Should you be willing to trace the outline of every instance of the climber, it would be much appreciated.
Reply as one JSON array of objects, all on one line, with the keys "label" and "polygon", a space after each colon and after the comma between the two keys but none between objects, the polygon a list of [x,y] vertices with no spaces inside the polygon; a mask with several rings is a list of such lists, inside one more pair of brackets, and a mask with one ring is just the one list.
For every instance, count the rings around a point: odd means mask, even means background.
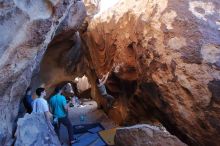
[{"label": "climber", "polygon": [[68,129],[69,141],[70,144],[76,143],[78,140],[75,139],[73,135],[73,128],[71,123],[67,115],[69,104],[66,99],[65,96],[61,95],[62,91],[62,89],[58,87],[55,90],[55,95],[51,97],[50,101],[49,102],[50,108],[53,115],[54,120],[54,124],[55,130],[59,138],[59,131],[60,123],[61,123]]},{"label": "climber", "polygon": [[46,120],[49,130],[51,133],[51,134],[55,135],[55,133],[53,129],[53,127],[50,120],[52,116],[52,115],[49,111],[48,103],[47,102],[44,98],[46,97],[46,92],[44,88],[37,88],[36,91],[36,95],[39,97],[37,98],[33,101],[32,108],[32,110],[33,108],[32,113],[44,113]]},{"label": "climber", "polygon": [[32,101],[33,103],[32,94],[31,87],[28,87],[25,93],[25,95],[23,99],[23,103],[26,110],[26,112],[30,114],[32,111]]},{"label": "climber", "polygon": [[109,108],[113,108],[113,106],[112,106],[115,100],[115,98],[107,93],[106,88],[104,84],[105,84],[108,78],[109,74],[109,72],[105,75],[103,75],[101,79],[97,78],[96,81],[97,86],[100,93],[105,99],[106,97],[108,104],[107,102],[107,107]]}]

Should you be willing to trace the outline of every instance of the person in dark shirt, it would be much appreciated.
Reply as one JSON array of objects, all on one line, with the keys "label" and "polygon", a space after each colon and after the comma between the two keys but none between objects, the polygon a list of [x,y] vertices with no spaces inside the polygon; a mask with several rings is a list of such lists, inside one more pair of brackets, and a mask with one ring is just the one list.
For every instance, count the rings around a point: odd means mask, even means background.
[{"label": "person in dark shirt", "polygon": [[107,99],[108,104],[107,105],[108,108],[112,108],[114,106],[112,106],[115,100],[115,98],[109,94],[107,93],[106,88],[104,84],[105,84],[108,78],[109,74],[109,71],[106,75],[102,75],[104,76],[100,79],[97,78],[96,83],[99,91],[102,96]]},{"label": "person in dark shirt", "polygon": [[30,114],[32,111],[32,101],[33,103],[32,94],[31,87],[28,87],[26,91],[25,95],[23,99],[23,103],[26,110],[26,112]]}]

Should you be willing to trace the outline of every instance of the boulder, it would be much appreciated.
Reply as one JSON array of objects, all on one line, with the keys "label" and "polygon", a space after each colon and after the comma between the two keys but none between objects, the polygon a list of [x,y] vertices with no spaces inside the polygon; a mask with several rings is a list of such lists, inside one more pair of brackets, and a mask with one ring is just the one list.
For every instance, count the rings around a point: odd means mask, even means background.
[{"label": "boulder", "polygon": [[87,44],[91,57],[91,64],[98,76],[110,71],[111,75],[106,83],[110,93],[114,93],[117,98],[122,101],[120,109],[111,114],[113,118],[121,114],[121,121],[134,120],[131,122],[139,122],[142,118],[147,117],[146,113],[157,118],[170,132],[188,144],[193,145],[219,145],[220,141],[220,104],[219,99],[220,95],[218,91],[220,88],[220,70],[219,66],[220,52],[220,15],[219,11],[220,7],[220,0],[182,0],[178,1],[174,0],[99,0],[95,1],[91,0],[85,0],[85,5],[89,11],[88,27],[83,36]]},{"label": "boulder", "polygon": [[172,135],[168,132],[166,131],[164,127],[160,127],[144,124],[142,125],[136,125],[131,127],[119,128],[116,130],[115,141],[115,145],[120,146],[187,146],[187,145],[180,141],[177,137]]},{"label": "boulder", "polygon": [[[0,126],[0,145],[5,145],[9,142],[15,127],[13,126],[16,121],[18,111],[19,101],[23,96],[27,87],[29,86],[33,75],[39,72],[40,68],[40,63],[50,42],[53,40],[54,36],[60,33],[60,31],[66,31],[71,30],[73,36],[83,20],[86,13],[82,2],[75,0],[21,0],[2,0],[0,4],[1,5],[0,12],[0,35],[2,36],[0,40],[0,111],[0,120],[2,124]],[[64,26],[59,28],[59,33],[57,32],[58,26]]]},{"label": "boulder", "polygon": [[51,146],[61,146],[60,142],[57,136],[53,130],[53,133],[49,132],[47,122],[46,124],[46,119],[44,114],[25,114],[25,116],[24,117],[19,119],[17,123],[17,129],[15,134],[16,138],[15,146],[42,146],[46,145]]}]

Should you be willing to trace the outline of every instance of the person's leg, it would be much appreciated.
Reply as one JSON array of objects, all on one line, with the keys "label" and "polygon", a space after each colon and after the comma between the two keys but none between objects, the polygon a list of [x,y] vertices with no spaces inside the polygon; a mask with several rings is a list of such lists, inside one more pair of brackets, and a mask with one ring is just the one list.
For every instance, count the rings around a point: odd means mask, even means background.
[{"label": "person's leg", "polygon": [[107,93],[104,97],[106,98],[108,103],[107,104],[108,107],[111,108],[115,100],[116,99],[112,96],[108,94]]},{"label": "person's leg", "polygon": [[68,131],[69,139],[70,143],[74,141],[73,130],[72,124],[71,123],[69,119],[67,118],[69,117],[63,117],[65,118],[61,118],[60,121],[67,129]]},{"label": "person's leg", "polygon": [[58,123],[54,124],[53,123],[54,129],[55,131],[59,139],[60,139],[59,131],[60,123],[58,120]]}]

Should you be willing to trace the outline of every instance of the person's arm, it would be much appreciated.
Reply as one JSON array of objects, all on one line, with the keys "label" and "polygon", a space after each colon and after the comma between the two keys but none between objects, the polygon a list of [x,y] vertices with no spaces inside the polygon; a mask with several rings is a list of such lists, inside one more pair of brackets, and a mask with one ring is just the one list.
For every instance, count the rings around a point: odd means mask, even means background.
[{"label": "person's arm", "polygon": [[101,80],[101,84],[105,84],[108,78],[109,74],[109,71],[107,74],[103,76]]},{"label": "person's arm", "polygon": [[48,111],[44,112],[44,113],[46,120],[49,130],[52,134],[56,134],[55,133],[53,129],[53,127],[50,121],[51,116],[52,116],[50,112]]},{"label": "person's arm", "polygon": [[100,82],[96,85],[99,87],[103,85],[103,80],[104,82],[103,77],[102,79],[98,79],[99,81]]},{"label": "person's arm", "polygon": [[55,134],[54,129],[53,131],[53,127],[51,123],[51,122],[50,118],[51,120],[52,115],[49,111],[49,108],[47,102],[42,102],[44,103],[43,106],[44,109],[43,109],[46,120],[46,122],[50,132],[53,134]]},{"label": "person's arm", "polygon": [[67,103],[67,101],[65,97],[63,95],[63,106],[64,108],[68,113],[69,103]]},{"label": "person's arm", "polygon": [[49,110],[52,115],[54,114],[51,106],[51,102],[49,105]]},{"label": "person's arm", "polygon": [[66,111],[67,113],[69,108],[69,103],[67,103],[64,107],[64,108]]}]

